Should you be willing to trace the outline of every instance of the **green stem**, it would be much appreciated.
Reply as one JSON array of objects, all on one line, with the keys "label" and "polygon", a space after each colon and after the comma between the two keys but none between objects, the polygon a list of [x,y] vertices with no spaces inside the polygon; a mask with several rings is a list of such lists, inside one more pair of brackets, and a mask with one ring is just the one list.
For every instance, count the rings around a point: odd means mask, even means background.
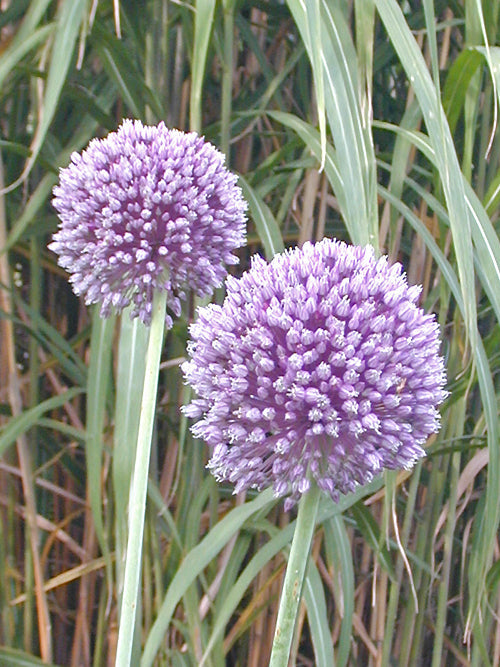
[{"label": "green stem", "polygon": [[316,519],[320,495],[320,490],[313,481],[310,489],[300,500],[295,530],[283,586],[269,667],[287,667],[300,603],[305,575]]},{"label": "green stem", "polygon": [[122,604],[120,619],[116,659],[116,667],[128,667],[131,663],[131,659],[141,571],[143,540],[149,466],[158,381],[158,375],[163,339],[166,305],[166,292],[156,291],[153,300],[152,318],[146,360],[145,376],[141,407],[136,454],[129,498],[129,534],[126,555]]}]

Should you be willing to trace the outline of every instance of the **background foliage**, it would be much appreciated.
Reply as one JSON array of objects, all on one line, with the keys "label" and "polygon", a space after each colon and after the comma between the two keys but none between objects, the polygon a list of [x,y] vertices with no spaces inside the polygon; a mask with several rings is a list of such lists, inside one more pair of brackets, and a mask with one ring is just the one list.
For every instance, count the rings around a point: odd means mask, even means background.
[{"label": "background foliage", "polygon": [[[103,322],[76,299],[45,245],[58,222],[49,202],[59,169],[94,136],[103,136],[128,116],[201,132],[226,153],[230,167],[239,173],[250,208],[248,239],[238,271],[244,270],[254,251],[270,257],[285,247],[327,235],[372,245],[405,265],[410,282],[423,283],[423,305],[437,313],[443,333],[450,396],[443,410],[442,431],[428,443],[428,458],[410,473],[389,474],[336,505],[323,499],[294,654],[301,665],[500,665],[499,582],[500,463],[498,434],[500,285],[498,89],[500,83],[499,0],[293,0],[281,1],[192,0],[2,0],[0,16],[0,249],[0,664],[114,665],[126,532],[126,504],[133,456],[147,332],[127,317]],[[134,665],[260,665],[267,664],[283,571],[294,520],[269,495],[234,497],[207,474],[205,448],[191,437],[178,407],[188,399],[179,371],[194,303],[168,334],[163,353],[143,563],[141,620],[137,626]]]}]

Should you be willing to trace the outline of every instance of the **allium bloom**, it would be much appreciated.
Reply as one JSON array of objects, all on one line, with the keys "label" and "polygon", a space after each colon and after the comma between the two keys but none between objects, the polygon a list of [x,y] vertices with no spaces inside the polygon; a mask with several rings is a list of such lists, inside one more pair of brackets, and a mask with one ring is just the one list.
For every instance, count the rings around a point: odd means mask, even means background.
[{"label": "allium bloom", "polygon": [[199,310],[197,320],[191,327],[190,358],[183,366],[184,377],[199,395],[184,409],[187,415],[199,420],[192,427],[193,434],[204,439],[213,450],[209,466],[217,479],[235,483],[235,492],[254,487],[260,489],[272,484],[277,496],[291,495],[284,504],[288,509],[310,486],[309,475],[334,499],[369,481],[384,468],[409,468],[424,454],[423,443],[439,426],[438,405],[446,398],[444,364],[441,356],[437,322],[416,305],[422,288],[408,285],[399,263],[389,267],[386,256],[376,260],[373,250],[328,239],[277,255],[269,264],[255,256],[250,269],[239,279],[227,277],[227,295],[222,306],[212,304]]},{"label": "allium bloom", "polygon": [[[190,287],[200,296],[208,295],[221,283],[226,273],[225,264],[234,264],[238,261],[231,251],[243,245],[245,237],[246,205],[235,176],[225,168],[223,155],[197,134],[167,129],[163,123],[148,128],[139,121],[125,120],[118,130],[101,140],[94,139],[82,154],[73,153],[70,165],[60,171],[60,184],[55,187],[53,204],[62,222],[49,247],[59,255],[59,264],[69,272],[75,294],[84,295],[86,304],[101,303],[101,316],[108,316],[112,310],[119,312],[133,300],[133,316],[138,316],[146,323],[150,322],[153,290],[167,291],[167,306],[178,317],[185,288]],[[167,315],[167,325],[171,326],[173,320]]]}]

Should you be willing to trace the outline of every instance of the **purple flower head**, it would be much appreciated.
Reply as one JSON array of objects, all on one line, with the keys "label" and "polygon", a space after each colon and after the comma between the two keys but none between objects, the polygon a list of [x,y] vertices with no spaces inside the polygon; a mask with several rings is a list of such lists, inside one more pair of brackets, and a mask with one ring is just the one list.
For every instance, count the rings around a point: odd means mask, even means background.
[{"label": "purple flower head", "polygon": [[197,320],[190,328],[189,359],[183,366],[184,377],[199,395],[184,409],[187,415],[198,420],[192,427],[193,435],[204,439],[213,450],[209,466],[217,479],[233,482],[236,491],[273,485],[276,496],[289,495],[284,505],[288,510],[310,486],[309,475],[334,499],[371,479],[384,468],[410,468],[424,453],[422,446],[429,435],[439,429],[438,405],[446,398],[444,364],[439,352],[438,324],[417,305],[421,287],[409,287],[399,264],[389,266],[386,256],[376,260],[372,248],[352,246],[330,239],[277,255],[269,264],[255,256],[250,269],[239,279],[227,277],[227,295],[222,306],[212,304],[199,310]]},{"label": "purple flower head", "polygon": [[[55,187],[53,204],[62,220],[49,247],[59,256],[58,263],[71,274],[70,280],[77,295],[84,295],[86,304],[101,303],[101,316],[107,317],[113,309],[118,312],[133,302],[132,316],[138,316],[146,323],[150,323],[153,290],[167,291],[167,306],[178,317],[185,288],[190,287],[200,296],[209,295],[222,281],[226,274],[225,264],[235,264],[238,260],[231,252],[245,243],[246,205],[235,176],[225,168],[223,155],[196,133],[188,133],[166,128],[164,124],[148,127],[139,121],[125,120],[118,130],[101,140],[93,139],[82,154],[73,153],[70,165],[60,171],[60,184]],[[173,324],[167,315],[167,327]]]}]

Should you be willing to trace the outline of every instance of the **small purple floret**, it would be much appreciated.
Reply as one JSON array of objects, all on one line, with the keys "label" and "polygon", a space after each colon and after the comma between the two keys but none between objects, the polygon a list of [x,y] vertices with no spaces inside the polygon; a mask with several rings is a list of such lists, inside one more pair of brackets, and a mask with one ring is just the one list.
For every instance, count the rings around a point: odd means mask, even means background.
[{"label": "small purple floret", "polygon": [[[167,291],[167,305],[175,315],[179,315],[186,288],[191,288],[200,296],[208,295],[221,284],[227,272],[225,266],[239,262],[232,252],[245,242],[246,205],[235,176],[224,165],[224,156],[199,135],[166,128],[162,122],[157,126],[145,126],[139,121],[125,120],[118,130],[101,140],[93,139],[83,154],[73,153],[70,165],[60,171],[60,184],[55,187],[53,203],[62,222],[49,247],[58,255],[59,264],[69,272],[75,294],[84,296],[86,304],[100,303],[102,317],[121,310],[133,302],[132,315],[150,323],[153,292],[159,290]],[[173,324],[167,315],[167,327]]]},{"label": "small purple floret", "polygon": [[219,481],[232,481],[236,492],[273,485],[276,496],[289,495],[284,506],[289,509],[309,487],[309,475],[335,500],[370,480],[384,469],[410,469],[425,453],[423,447],[427,437],[439,429],[438,407],[446,397],[444,361],[440,355],[439,328],[434,318],[416,305],[422,288],[408,285],[400,264],[389,265],[386,257],[376,259],[372,248],[352,246],[330,239],[277,255],[269,264],[254,256],[251,268],[239,279],[227,277],[227,295],[222,306],[212,304],[199,310],[197,320],[190,328],[189,359],[183,366],[185,379],[199,395],[184,410],[188,416],[197,420],[191,431],[206,441],[213,452],[208,466]]}]

